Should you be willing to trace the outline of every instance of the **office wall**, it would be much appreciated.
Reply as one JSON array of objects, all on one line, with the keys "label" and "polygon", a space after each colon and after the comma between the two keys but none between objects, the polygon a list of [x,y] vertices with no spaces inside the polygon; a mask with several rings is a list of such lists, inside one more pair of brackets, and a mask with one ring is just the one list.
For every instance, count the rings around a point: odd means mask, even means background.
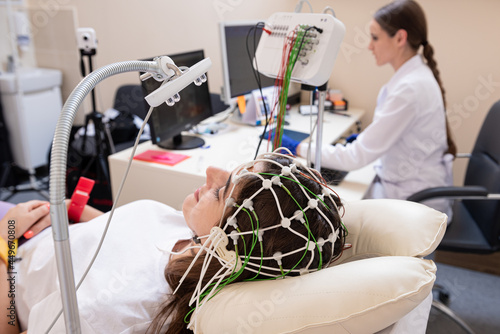
[{"label": "office wall", "polygon": [[[26,0],[30,8],[41,8],[49,14],[47,24],[53,24],[62,29],[73,29],[69,26],[60,26],[59,20],[51,19],[56,12],[68,7],[76,9],[76,24],[81,27],[92,27],[96,30],[99,42],[98,53],[94,60],[94,68],[114,62],[203,48],[214,64],[209,74],[211,92],[220,92],[222,77],[217,22],[223,20],[239,20],[265,18],[275,11],[293,11],[297,0],[192,0],[184,1],[162,0],[135,1],[69,0]],[[500,2],[495,0],[419,0],[427,15],[429,28],[429,42],[435,47],[435,55],[447,93],[448,109],[453,133],[461,153],[470,150],[487,110],[500,96],[500,46],[498,42]],[[315,12],[319,12],[327,5],[334,7],[338,18],[346,24],[347,32],[330,81],[330,86],[341,89],[352,105],[367,110],[366,125],[372,116],[378,90],[394,74],[390,66],[377,67],[372,55],[367,49],[369,39],[368,24],[373,13],[388,1],[382,0],[310,0]],[[132,73],[111,77],[98,86],[97,97],[99,110],[104,110],[111,106],[115,89],[123,83],[137,83],[137,73]],[[456,164],[456,184],[462,180],[465,161]],[[79,67],[75,64],[74,73],[64,73],[79,78]],[[0,42],[0,49],[7,47],[3,38]],[[69,88],[62,87],[66,92],[74,85],[69,81]],[[304,5],[303,12],[309,11]]]},{"label": "office wall", "polygon": [[[265,19],[276,11],[292,11],[295,3],[288,0],[267,1],[263,0],[192,0],[186,1],[158,0],[136,1],[68,0],[26,0],[31,11],[40,8],[50,14],[49,24],[54,26],[50,28],[56,34],[62,34],[75,28],[67,21],[59,19],[69,8],[76,8],[76,26],[81,27],[91,27],[95,29],[98,41],[97,55],[93,59],[93,69],[115,62],[153,57],[158,55],[169,54],[198,49],[204,49],[206,55],[212,59],[213,65],[209,72],[210,90],[219,93],[222,82],[222,68],[220,51],[218,22],[229,20],[246,20]],[[139,83],[138,73],[127,73],[111,77],[99,84],[95,94],[99,111],[103,111],[112,106],[116,88],[122,84]],[[68,80],[64,87],[74,88],[74,78],[81,78],[79,64],[75,62],[73,73],[66,73]],[[82,122],[84,114],[90,112],[90,103],[79,112],[75,122]],[[46,56],[44,63],[46,67],[55,67],[61,64],[60,59],[54,59],[53,64],[49,64]],[[44,45],[44,39],[49,37],[38,34],[38,45]],[[56,40],[56,46],[67,51],[68,43],[61,45]],[[72,47],[77,50],[75,37]],[[74,63],[69,58],[69,53],[66,62]],[[70,91],[63,89],[63,94]],[[47,2],[52,3],[48,8]],[[66,67],[65,72],[70,72]]]},{"label": "office wall", "polygon": [[[14,22],[9,19],[7,8],[5,5],[3,6],[0,5],[0,71],[4,71],[7,70],[8,57],[13,55],[13,42],[15,46],[15,42],[16,38],[15,34],[12,34],[11,23],[14,27]],[[16,47],[16,51],[18,54],[19,60],[19,66],[32,67],[36,65],[36,61],[32,48],[25,51],[20,50]],[[13,5],[12,10],[13,12],[22,8],[22,6],[17,5]]]},{"label": "office wall", "polygon": [[[446,90],[447,108],[451,129],[460,152],[470,152],[480,127],[488,110],[495,101],[500,100],[500,45],[499,41],[500,23],[498,16],[500,12],[500,2],[493,0],[418,0],[427,15],[429,33],[428,40],[435,50],[435,56],[444,86]],[[371,119],[380,87],[394,74],[390,65],[377,67],[374,58],[368,49],[369,35],[368,25],[375,11],[389,1],[383,0],[337,0],[333,1],[311,0],[314,10],[320,12],[327,4],[334,8],[337,16],[346,26],[346,34],[330,80],[330,85],[341,89],[353,105],[367,110],[368,114],[365,118],[367,122]],[[454,164],[455,184],[462,182],[467,160],[461,159]]]}]

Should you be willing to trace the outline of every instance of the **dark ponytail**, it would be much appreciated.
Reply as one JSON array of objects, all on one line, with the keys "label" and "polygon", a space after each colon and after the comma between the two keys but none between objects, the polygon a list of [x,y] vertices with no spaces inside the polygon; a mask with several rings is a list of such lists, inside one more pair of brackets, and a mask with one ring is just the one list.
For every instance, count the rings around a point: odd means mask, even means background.
[{"label": "dark ponytail", "polygon": [[[442,96],[445,109],[446,111],[446,106],[445,91],[440,77],[440,73],[437,67],[437,63],[434,59],[434,50],[430,44],[425,40],[425,43],[423,43],[423,55],[426,60],[427,64],[431,70],[440,88]],[[449,153],[455,156],[457,152],[456,146],[451,136],[451,132],[449,126],[449,122],[446,116],[446,123],[447,139],[448,149],[447,153]]]},{"label": "dark ponytail", "polygon": [[[391,36],[394,36],[398,30],[402,29],[407,32],[407,41],[411,48],[416,52],[422,44],[423,47],[423,55],[437,82],[440,88],[446,113],[446,106],[445,91],[440,76],[434,56],[434,50],[427,40],[427,24],[424,12],[418,3],[412,0],[397,0],[383,7],[376,12],[374,16],[375,21]],[[448,149],[446,153],[450,153],[455,156],[457,151],[456,146],[452,138],[447,118],[446,119],[446,126]]]}]

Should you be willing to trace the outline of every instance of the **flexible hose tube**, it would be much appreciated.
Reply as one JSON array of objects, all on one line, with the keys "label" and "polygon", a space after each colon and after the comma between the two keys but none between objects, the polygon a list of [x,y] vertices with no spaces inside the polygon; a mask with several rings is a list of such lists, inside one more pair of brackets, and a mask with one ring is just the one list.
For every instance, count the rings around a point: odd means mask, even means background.
[{"label": "flexible hose tube", "polygon": [[136,71],[160,73],[160,67],[156,62],[136,61],[126,61],[105,66],[89,74],[75,87],[64,105],[57,124],[52,145],[50,173],[50,198],[51,208],[50,212],[53,229],[53,237],[61,291],[61,296],[67,333],[81,333],[76,294],[75,283],[69,243],[68,220],[66,207],[64,203],[65,196],[67,153],[72,125],[77,111],[81,103],[97,84],[107,78],[116,74]]},{"label": "flexible hose tube", "polygon": [[135,61],[128,61],[107,65],[91,73],[80,82],[71,93],[63,107],[61,114],[56,127],[51,155],[50,178],[50,203],[59,203],[63,201],[65,196],[65,184],[68,143],[72,126],[77,110],[84,99],[98,83],[111,76],[116,74],[135,71],[150,72],[159,72],[157,62]]}]

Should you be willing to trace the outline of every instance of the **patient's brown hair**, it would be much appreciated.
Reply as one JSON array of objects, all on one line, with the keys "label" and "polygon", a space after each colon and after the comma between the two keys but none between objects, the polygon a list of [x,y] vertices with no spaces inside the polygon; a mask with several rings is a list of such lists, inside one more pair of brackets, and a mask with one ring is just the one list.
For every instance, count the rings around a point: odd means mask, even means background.
[{"label": "patient's brown hair", "polygon": [[[204,254],[202,254],[183,282],[175,295],[170,294],[150,326],[147,333],[193,333],[186,328],[185,317],[191,310],[188,304],[194,290],[199,280]],[[304,240],[296,235],[283,228],[276,228],[265,232],[263,236],[263,257],[269,257],[278,252],[284,253],[304,247]],[[334,245],[333,257],[330,242],[325,243],[322,250],[322,262],[324,268],[340,254],[344,246],[345,232],[342,226],[340,217],[333,203],[325,196],[325,203],[330,209],[321,204],[318,207],[331,222],[335,230],[339,229],[339,236]],[[282,212],[285,217],[292,217],[298,209],[295,199],[303,209],[308,206],[308,199],[303,193],[298,184],[290,180],[281,178],[281,182],[293,195],[294,199],[284,190],[278,186],[273,187],[279,199]],[[260,228],[277,225],[281,220],[272,191],[261,191],[253,200],[253,206],[260,222]],[[166,266],[165,277],[172,291],[176,289],[181,278],[194,258],[191,254],[173,260]],[[317,241],[320,237],[327,240],[333,230],[322,215],[316,210],[306,210],[306,215],[310,229]],[[240,204],[262,187],[262,180],[254,176],[245,176],[238,182],[235,201]],[[300,261],[296,269],[305,268],[310,260],[310,252],[301,260],[303,252],[298,253],[282,258],[283,268],[291,268]],[[305,176],[295,173],[301,184],[317,195],[322,195],[322,186]],[[250,217],[242,211],[237,218],[238,225],[241,231],[252,231]],[[220,268],[218,261],[211,261],[210,269],[203,277],[203,286],[211,279]],[[281,167],[266,162],[262,172],[280,174]],[[253,277],[257,274],[245,269],[236,281],[240,282]],[[307,235],[307,230],[304,224],[294,223],[293,229],[303,235]],[[319,252],[316,248],[313,262],[310,268],[317,268],[319,264]],[[274,159],[287,167],[291,162],[289,158],[279,157]],[[264,260],[262,265],[277,268],[275,260]],[[237,243],[239,254],[245,254],[242,241]],[[247,245],[251,244],[252,235],[245,235],[245,241]],[[235,211],[226,212],[224,222]],[[254,247],[258,250],[251,255],[261,257],[259,248]],[[340,208],[342,203],[335,197],[336,205]],[[230,241],[228,249],[234,247]],[[269,179],[273,176],[261,175]],[[231,227],[225,233],[230,234]],[[269,278],[266,276],[261,276],[257,278]],[[289,275],[297,275],[296,272]]]}]

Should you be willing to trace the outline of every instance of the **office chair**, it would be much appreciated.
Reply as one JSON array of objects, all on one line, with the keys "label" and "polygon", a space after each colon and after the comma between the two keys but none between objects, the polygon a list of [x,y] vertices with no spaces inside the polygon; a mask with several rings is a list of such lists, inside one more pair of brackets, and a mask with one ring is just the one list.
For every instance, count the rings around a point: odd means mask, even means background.
[{"label": "office chair", "polygon": [[229,105],[225,104],[225,102],[221,100],[221,98],[220,94],[212,93],[210,93],[210,97],[212,109],[214,115],[226,110],[229,108]]},{"label": "office chair", "polygon": [[145,104],[143,91],[141,85],[123,85],[118,88],[115,94],[113,108],[121,113],[120,115],[114,119],[111,125],[111,133],[115,146],[115,151],[118,152],[130,147],[134,144],[138,129],[133,122],[135,115],[144,120],[148,111]]},{"label": "office chair", "polygon": [[148,111],[145,106],[144,97],[143,91],[141,85],[129,84],[131,85],[123,85],[119,87],[116,92],[114,101],[113,108],[121,112],[136,115],[142,119],[144,119]]},{"label": "office chair", "polygon": [[[420,202],[436,198],[450,198],[455,199],[452,206],[453,212],[452,219],[442,240],[438,247],[438,250],[467,253],[486,254],[495,252],[500,250],[500,145],[499,147],[500,137],[498,130],[500,123],[500,101],[497,101],[490,109],[480,130],[471,154],[458,156],[469,158],[463,187],[438,187],[426,189],[414,194],[408,198],[409,201]],[[473,333],[471,329],[446,306],[449,300],[449,292],[441,286],[435,286],[439,297],[433,302],[434,308],[451,319],[467,333]]]},{"label": "office chair", "polygon": [[476,142],[471,154],[467,155],[470,159],[468,164],[463,187],[438,187],[423,190],[409,197],[408,201],[420,202],[439,197],[455,198],[453,205],[453,218],[442,241],[438,247],[439,250],[473,253],[492,253],[500,250],[500,133],[497,129],[500,125],[500,100],[491,107],[478,135]]}]

